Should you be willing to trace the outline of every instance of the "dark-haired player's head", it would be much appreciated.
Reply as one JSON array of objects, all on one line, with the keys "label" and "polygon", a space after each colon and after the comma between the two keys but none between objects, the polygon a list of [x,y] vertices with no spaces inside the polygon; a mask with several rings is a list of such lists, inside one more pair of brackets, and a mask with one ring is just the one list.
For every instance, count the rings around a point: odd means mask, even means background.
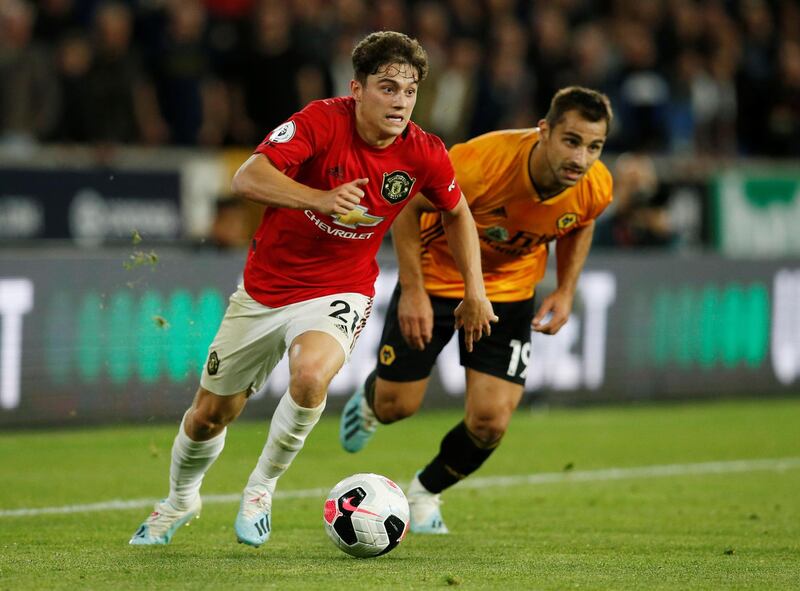
[{"label": "dark-haired player's head", "polygon": [[610,102],[606,95],[594,90],[577,86],[569,86],[561,89],[553,96],[545,119],[551,129],[556,127],[564,118],[566,113],[570,111],[575,111],[584,119],[590,122],[596,122],[605,121],[607,135],[613,118],[613,114]]},{"label": "dark-haired player's head", "polygon": [[539,121],[540,139],[553,183],[561,187],[575,186],[601,155],[613,116],[610,102],[607,96],[594,90],[576,86],[562,88],[554,95],[545,118]]},{"label": "dark-haired player's head", "polygon": [[355,79],[363,84],[365,84],[369,75],[374,75],[386,67],[392,65],[408,65],[415,71],[414,75],[417,83],[425,79],[428,72],[428,59],[426,53],[417,40],[413,39],[402,33],[391,31],[380,31],[368,35],[357,44],[352,53],[352,60]]},{"label": "dark-haired player's head", "polygon": [[418,42],[404,34],[391,31],[381,31],[369,35],[357,44],[352,54],[354,78],[351,82],[351,92],[356,102],[356,123],[358,132],[368,143],[381,147],[391,144],[407,127],[415,104],[418,85],[428,73],[427,55]]}]

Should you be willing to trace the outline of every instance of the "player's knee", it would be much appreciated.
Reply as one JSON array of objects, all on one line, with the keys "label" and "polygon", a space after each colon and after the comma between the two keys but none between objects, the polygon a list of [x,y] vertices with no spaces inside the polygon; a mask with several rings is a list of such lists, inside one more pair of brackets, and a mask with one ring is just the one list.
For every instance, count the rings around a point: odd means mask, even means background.
[{"label": "player's knee", "polygon": [[503,416],[491,414],[485,414],[477,413],[466,417],[466,427],[475,439],[475,443],[480,447],[487,448],[496,445],[506,432],[508,426],[508,422]]},{"label": "player's knee", "polygon": [[411,402],[398,396],[389,395],[387,396],[376,396],[374,404],[374,409],[376,416],[381,423],[388,424],[404,419],[414,414],[417,410],[417,406]]},{"label": "player's knee", "polygon": [[188,434],[193,440],[200,441],[208,439],[217,435],[235,418],[236,414],[221,408],[208,408],[200,407],[193,410],[188,430]]},{"label": "player's knee", "polygon": [[389,405],[377,405],[376,403],[375,414],[381,424],[389,424],[406,418],[415,413],[408,408]]},{"label": "player's knee", "polygon": [[309,363],[300,363],[291,369],[291,377],[290,390],[296,401],[310,401],[315,400],[326,393],[329,383],[329,378],[319,367]]}]

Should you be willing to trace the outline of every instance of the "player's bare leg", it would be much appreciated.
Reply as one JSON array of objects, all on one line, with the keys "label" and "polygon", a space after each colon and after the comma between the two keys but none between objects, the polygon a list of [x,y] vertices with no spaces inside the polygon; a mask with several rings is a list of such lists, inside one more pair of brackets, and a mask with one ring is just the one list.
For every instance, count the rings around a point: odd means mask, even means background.
[{"label": "player's bare leg", "polygon": [[319,331],[308,331],[295,338],[289,348],[290,384],[273,415],[266,444],[245,488],[235,526],[238,542],[257,547],[267,541],[271,531],[271,503],[278,478],[284,473],[302,448],[306,438],[319,419],[324,409],[328,385],[345,361],[345,354],[340,344],[329,334]]},{"label": "player's bare leg", "polygon": [[205,474],[224,448],[226,426],[240,414],[246,402],[246,396],[244,392],[231,396],[219,396],[199,387],[192,405],[185,413],[172,447],[171,458],[169,496],[156,504],[152,513],[140,526],[130,540],[131,545],[159,545],[168,544],[177,529],[199,515],[201,508],[200,488]]},{"label": "player's bare leg", "polygon": [[340,443],[345,450],[352,453],[358,452],[365,447],[377,428],[378,423],[388,424],[412,415],[420,408],[427,386],[428,378],[409,382],[397,382],[385,380],[377,376],[375,371],[366,378],[363,385],[356,390],[346,403],[340,419]]},{"label": "player's bare leg", "polygon": [[495,448],[507,430],[514,412],[518,406],[523,394],[523,386],[491,375],[467,368],[466,372],[467,384],[465,410],[465,421],[467,429],[476,439],[477,444],[483,448]]},{"label": "player's bare leg", "polygon": [[440,508],[442,491],[452,486],[478,469],[498,446],[522,397],[524,386],[467,368],[466,372],[467,382],[465,409],[465,419],[453,428],[442,440],[439,453],[413,480],[407,493],[411,515],[411,532],[442,534],[449,531],[442,519]]},{"label": "player's bare leg", "polygon": [[377,377],[374,400],[372,407],[379,422],[383,424],[389,424],[406,418],[416,413],[419,409],[423,401],[429,380],[428,378],[407,382],[396,382],[387,380]]}]

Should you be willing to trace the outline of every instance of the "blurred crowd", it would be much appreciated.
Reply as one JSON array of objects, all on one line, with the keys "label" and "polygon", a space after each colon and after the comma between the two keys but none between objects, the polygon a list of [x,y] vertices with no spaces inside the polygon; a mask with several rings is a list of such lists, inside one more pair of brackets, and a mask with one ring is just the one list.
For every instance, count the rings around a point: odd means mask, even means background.
[{"label": "blurred crowd", "polygon": [[151,145],[252,146],[284,119],[312,99],[349,93],[350,51],[357,40],[374,29],[395,29],[417,36],[429,54],[432,70],[420,93],[415,119],[450,144],[492,129],[530,125],[543,115],[556,88],[577,83],[604,91],[611,97],[617,117],[608,149],[687,154],[793,156],[800,154],[800,0],[785,0],[285,0],[0,0],[0,142],[118,143]]}]

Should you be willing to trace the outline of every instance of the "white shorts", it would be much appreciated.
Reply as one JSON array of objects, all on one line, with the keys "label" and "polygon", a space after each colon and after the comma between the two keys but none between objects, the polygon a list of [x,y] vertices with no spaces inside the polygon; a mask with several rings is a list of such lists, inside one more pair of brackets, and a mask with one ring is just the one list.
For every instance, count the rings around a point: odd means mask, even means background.
[{"label": "white shorts", "polygon": [[221,396],[231,395],[246,391],[252,394],[260,389],[295,338],[308,331],[320,331],[332,335],[341,346],[347,360],[371,311],[372,299],[362,294],[354,293],[333,294],[276,308],[267,307],[251,298],[241,284],[230,298],[229,304],[217,333],[211,345],[200,383],[204,389]]}]

